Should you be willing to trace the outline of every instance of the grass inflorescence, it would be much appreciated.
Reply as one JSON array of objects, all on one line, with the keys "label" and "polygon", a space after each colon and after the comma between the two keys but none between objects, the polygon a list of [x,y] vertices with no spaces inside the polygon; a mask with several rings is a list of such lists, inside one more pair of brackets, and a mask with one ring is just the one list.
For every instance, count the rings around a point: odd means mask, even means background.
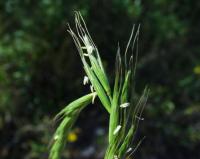
[{"label": "grass inflorescence", "polygon": [[[114,87],[112,90],[108,78],[108,77],[103,66],[99,52],[88,31],[84,20],[80,13],[81,12],[75,12],[76,33],[71,28],[68,24],[68,31],[72,37],[78,50],[86,75],[83,82],[85,84],[90,83],[91,93],[88,94],[74,101],[68,105],[56,116],[55,120],[61,121],[53,137],[51,147],[49,158],[52,159],[59,159],[62,151],[66,143],[66,137],[81,112],[88,104],[93,103],[96,97],[98,97],[109,116],[109,122],[108,145],[104,159],[121,159],[129,157],[132,155],[140,144],[140,142],[133,147],[133,140],[135,137],[139,122],[139,121],[144,119],[141,117],[143,109],[146,103],[149,90],[146,87],[137,103],[134,102],[134,79],[137,61],[138,51],[138,39],[140,26],[136,27],[134,25],[127,45],[122,58],[121,53],[120,46],[118,45],[115,64],[115,72]],[[133,52],[137,52],[134,55]]]}]

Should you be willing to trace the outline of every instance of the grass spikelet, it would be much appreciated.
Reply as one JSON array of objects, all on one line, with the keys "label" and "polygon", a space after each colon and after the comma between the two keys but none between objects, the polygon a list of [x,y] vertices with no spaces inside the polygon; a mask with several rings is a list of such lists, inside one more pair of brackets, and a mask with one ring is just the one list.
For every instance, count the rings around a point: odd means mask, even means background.
[{"label": "grass spikelet", "polygon": [[75,111],[73,116],[68,116],[63,119],[56,131],[51,143],[52,143],[50,152],[49,157],[49,159],[60,159],[61,153],[64,148],[64,147],[66,143],[66,136],[69,132],[71,128],[78,116],[79,112],[77,111]]},{"label": "grass spikelet", "polygon": [[93,93],[91,93],[83,96],[67,105],[67,106],[58,113],[54,119],[55,121],[65,117],[66,116],[73,116],[73,113],[77,112],[76,111],[76,110],[80,110],[82,109],[90,103],[91,103],[92,99],[92,97],[97,93],[95,92]]},{"label": "grass spikelet", "polygon": [[58,114],[55,118],[55,120],[59,119],[63,119],[59,125],[55,133],[51,143],[51,148],[50,152],[49,159],[60,159],[60,155],[65,145],[66,141],[66,137],[68,133],[73,125],[82,109],[92,102],[93,96],[97,93],[95,92],[84,96],[72,102],[68,105],[62,110]]},{"label": "grass spikelet", "polygon": [[[86,75],[83,81],[84,86],[90,81],[90,85],[91,93],[84,96],[76,100],[71,103],[58,113],[55,119],[61,121],[53,137],[52,142],[49,159],[60,159],[60,154],[66,143],[66,139],[65,138],[74,124],[80,113],[89,103],[93,104],[96,96],[100,99],[101,103],[108,113],[109,118],[108,146],[105,154],[104,159],[122,159],[131,157],[143,140],[141,140],[138,144],[134,144],[134,140],[138,127],[140,121],[143,120],[142,113],[148,97],[149,89],[145,88],[142,95],[136,104],[134,100],[133,101],[135,80],[134,82],[138,55],[138,44],[139,30],[140,26],[133,26],[124,54],[121,55],[121,51],[119,45],[117,51],[115,65],[115,79],[113,88],[111,89],[108,77],[103,66],[99,52],[90,35],[84,20],[80,13],[81,12],[75,12],[75,19],[76,31],[74,32],[69,26],[68,31],[72,37],[79,53]],[[137,51],[134,58],[134,51]]]}]

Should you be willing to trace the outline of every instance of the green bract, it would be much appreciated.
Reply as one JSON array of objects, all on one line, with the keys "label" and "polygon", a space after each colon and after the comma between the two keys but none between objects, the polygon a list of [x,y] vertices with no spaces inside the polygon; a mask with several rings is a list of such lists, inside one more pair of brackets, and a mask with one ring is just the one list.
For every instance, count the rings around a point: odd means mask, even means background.
[{"label": "green bract", "polygon": [[[100,57],[98,50],[93,41],[88,31],[85,23],[80,13],[76,11],[75,15],[76,33],[69,27],[68,31],[71,35],[74,41],[77,48],[82,61],[85,72],[91,84],[91,93],[80,98],[71,103],[67,106],[56,116],[56,120],[62,120],[56,131],[54,136],[52,140],[51,149],[49,159],[60,159],[61,152],[64,147],[66,141],[65,137],[73,125],[82,110],[89,104],[94,102],[95,95],[99,98],[102,104],[107,111],[109,115],[109,124],[108,147],[104,159],[120,159],[125,158],[132,155],[135,150],[136,150],[140,143],[136,145],[132,148],[132,143],[136,133],[138,127],[139,121],[143,119],[141,115],[146,102],[149,90],[145,87],[144,91],[137,104],[134,104],[133,95],[134,91],[133,87],[134,83],[134,78],[137,60],[137,47],[139,31],[139,26],[136,30],[134,25],[124,54],[124,58],[122,59],[119,45],[117,52],[116,59],[114,88],[112,90],[109,82]],[[135,58],[133,63],[133,52],[136,51]]]}]

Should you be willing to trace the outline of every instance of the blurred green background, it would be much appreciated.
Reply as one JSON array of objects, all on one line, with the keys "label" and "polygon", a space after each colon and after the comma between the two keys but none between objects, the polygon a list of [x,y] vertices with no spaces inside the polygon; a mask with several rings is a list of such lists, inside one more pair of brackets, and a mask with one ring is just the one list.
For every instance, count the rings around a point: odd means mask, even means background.
[{"label": "blurred green background", "polygon": [[[111,81],[113,76],[113,67],[118,41],[124,50],[133,24],[141,24],[141,28],[139,44],[139,59],[136,80],[136,96],[140,94],[145,85],[148,84],[151,90],[150,96],[144,114],[145,120],[141,123],[138,137],[147,136],[141,146],[135,154],[135,158],[146,159],[200,159],[200,153],[200,27],[200,1],[194,0],[153,0],[149,1],[139,0],[44,0],[37,1],[24,0],[0,0],[0,7],[0,159],[44,159],[48,157],[48,146],[55,128],[52,119],[66,104],[89,91],[88,87],[82,85],[84,73],[77,51],[71,37],[67,32],[67,23],[74,24],[74,11],[79,10],[83,15],[93,38],[98,47]],[[105,111],[98,106],[90,105],[82,114],[75,127],[66,139],[70,142],[63,154],[63,158],[78,159],[93,159],[102,158],[105,149],[108,117]]]}]

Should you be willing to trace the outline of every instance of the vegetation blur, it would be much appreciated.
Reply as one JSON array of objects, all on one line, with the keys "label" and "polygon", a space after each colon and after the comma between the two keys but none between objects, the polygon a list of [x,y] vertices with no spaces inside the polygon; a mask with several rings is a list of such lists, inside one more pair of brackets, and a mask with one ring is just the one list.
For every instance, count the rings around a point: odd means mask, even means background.
[{"label": "vegetation blur", "polygon": [[[71,37],[67,31],[67,22],[74,22],[74,11],[78,10],[82,13],[92,37],[101,54],[103,64],[113,85],[116,50],[119,41],[122,50],[124,50],[133,24],[140,24],[139,49],[139,55],[135,81],[135,98],[141,94],[146,83],[150,87],[149,99],[143,114],[144,119],[141,123],[137,137],[138,140],[146,136],[139,148],[135,153],[135,158],[146,159],[200,159],[200,153],[200,37],[200,23],[199,19],[200,9],[200,2],[193,0],[172,1],[168,0],[154,0],[150,1],[134,0],[78,0],[74,1],[70,0],[42,0],[38,1],[24,0],[0,0],[0,7],[0,159],[33,159],[48,158],[49,144],[56,126],[53,122],[53,117],[69,103],[78,97],[88,93],[88,87],[82,84],[85,73],[82,69],[81,61]],[[108,122],[107,112],[99,106],[100,102],[95,99],[95,105],[89,105],[81,114],[76,125],[65,138],[69,143],[63,154],[62,158],[79,159],[101,159],[105,152],[107,142]],[[72,24],[71,28],[76,28]]]}]

